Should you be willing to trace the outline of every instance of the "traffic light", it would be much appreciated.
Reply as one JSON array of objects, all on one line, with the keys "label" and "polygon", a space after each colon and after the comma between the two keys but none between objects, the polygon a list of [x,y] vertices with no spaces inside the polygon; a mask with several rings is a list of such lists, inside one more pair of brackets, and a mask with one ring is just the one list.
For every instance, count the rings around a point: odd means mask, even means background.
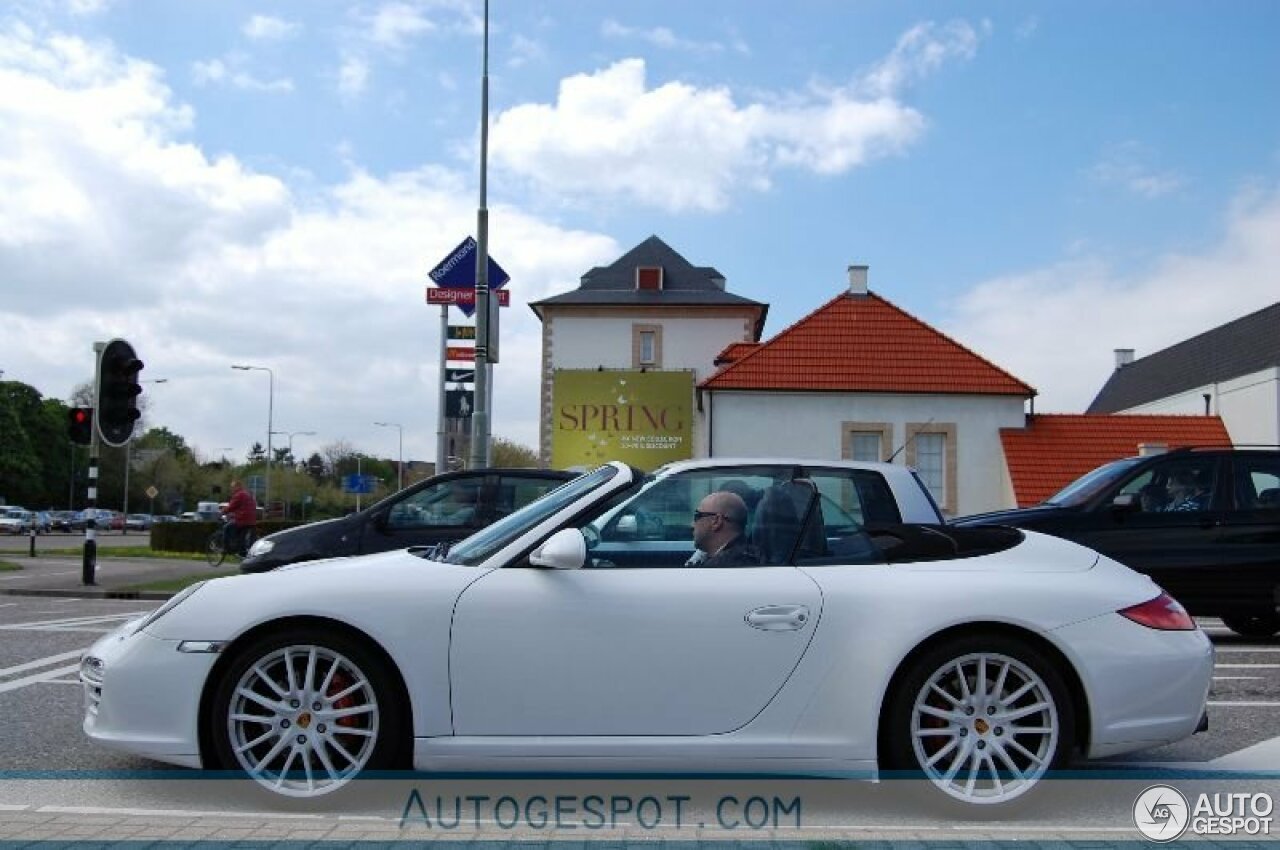
[{"label": "traffic light", "polygon": [[76,407],[68,410],[68,431],[70,440],[73,444],[84,445],[90,444],[92,436],[93,408],[87,407]]},{"label": "traffic light", "polygon": [[137,397],[143,392],[137,378],[144,365],[136,356],[133,348],[127,341],[116,339],[106,344],[101,354],[99,365],[99,383],[97,397],[99,431],[103,442],[110,446],[121,447],[129,441],[136,421],[140,416],[137,406]]}]

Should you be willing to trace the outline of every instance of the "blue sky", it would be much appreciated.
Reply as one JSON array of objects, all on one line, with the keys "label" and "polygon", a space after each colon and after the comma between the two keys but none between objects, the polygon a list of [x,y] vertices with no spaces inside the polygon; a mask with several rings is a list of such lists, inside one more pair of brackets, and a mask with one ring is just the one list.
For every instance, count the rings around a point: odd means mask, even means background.
[{"label": "blue sky", "polygon": [[[1276,301],[1280,263],[1280,6],[1270,2],[974,3],[721,0],[632,2],[493,0],[491,26],[491,251],[512,274],[517,306],[504,315],[504,363],[498,368],[495,432],[531,445],[536,441],[538,325],[525,303],[575,286],[580,275],[656,233],[696,264],[719,267],[733,292],[770,303],[769,337],[842,289],[848,263],[869,263],[871,288],[1039,389],[1038,411],[1081,411],[1108,376],[1114,347],[1135,347],[1141,356]],[[91,371],[90,341],[116,335],[133,339],[161,386],[149,388],[152,422],[172,426],[209,454],[262,439],[262,387],[229,363],[256,362],[276,370],[275,427],[318,432],[299,451],[340,440],[385,456],[395,444],[373,421],[404,422],[407,456],[433,457],[437,314],[421,302],[426,270],[473,228],[477,199],[481,4],[476,0],[237,2],[233,0],[12,0],[0,8],[0,356],[5,374],[62,398]]]}]

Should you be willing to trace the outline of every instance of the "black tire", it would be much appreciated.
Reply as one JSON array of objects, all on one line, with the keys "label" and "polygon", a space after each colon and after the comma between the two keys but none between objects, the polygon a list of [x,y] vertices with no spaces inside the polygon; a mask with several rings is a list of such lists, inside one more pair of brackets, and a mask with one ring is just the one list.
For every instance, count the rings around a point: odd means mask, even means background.
[{"label": "black tire", "polygon": [[221,530],[211,535],[206,545],[206,558],[211,567],[219,567],[224,562],[226,555],[224,544],[224,536]]},{"label": "black tire", "polygon": [[1033,800],[1051,771],[1065,765],[1074,747],[1075,714],[1062,674],[1055,663],[1036,648],[1016,638],[1000,634],[972,634],[933,647],[914,660],[887,698],[882,758],[892,777],[906,780],[898,785],[913,796],[922,796],[950,813],[979,818],[1002,815]]},{"label": "black tire", "polygon": [[1261,614],[1222,616],[1223,623],[1231,630],[1244,637],[1258,639],[1264,639],[1272,637],[1280,630],[1280,615],[1272,613],[1259,613]]},{"label": "black tire", "polygon": [[[382,657],[356,638],[304,628],[267,635],[243,648],[221,674],[213,696],[208,732],[218,767],[246,775],[276,795],[293,798],[315,798],[337,791],[359,776],[370,771],[398,769],[412,763],[408,707]],[[279,686],[294,682],[283,697]],[[245,699],[246,688],[261,699]],[[263,720],[244,720],[249,715],[261,716]]]}]

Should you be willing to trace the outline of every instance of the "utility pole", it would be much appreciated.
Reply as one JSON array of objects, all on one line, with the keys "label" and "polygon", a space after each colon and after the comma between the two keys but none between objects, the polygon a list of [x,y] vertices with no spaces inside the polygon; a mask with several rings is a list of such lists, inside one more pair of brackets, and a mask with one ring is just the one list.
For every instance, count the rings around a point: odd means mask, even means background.
[{"label": "utility pole", "polygon": [[477,219],[476,294],[477,338],[475,346],[475,406],[472,414],[471,469],[489,466],[490,448],[489,360],[490,332],[490,293],[488,277],[487,151],[488,145],[488,100],[489,0],[484,1],[481,147],[480,166],[480,195]]}]

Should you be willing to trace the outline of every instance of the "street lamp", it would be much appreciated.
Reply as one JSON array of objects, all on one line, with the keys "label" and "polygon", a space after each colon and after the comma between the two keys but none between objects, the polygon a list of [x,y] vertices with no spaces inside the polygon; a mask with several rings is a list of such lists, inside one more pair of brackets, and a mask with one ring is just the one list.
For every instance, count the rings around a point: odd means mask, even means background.
[{"label": "street lamp", "polygon": [[403,426],[397,423],[383,422],[375,422],[373,425],[383,427],[393,427],[398,430],[399,438],[399,453],[397,483],[397,491],[403,490]]},{"label": "street lamp", "polygon": [[232,364],[231,369],[246,371],[266,371],[269,377],[268,437],[267,446],[264,502],[269,512],[270,509],[270,492],[272,453],[272,445],[271,436],[274,432],[273,427],[274,374],[269,367],[250,365],[238,365]]},{"label": "street lamp", "polygon": [[[288,456],[291,462],[296,468],[296,458],[294,458],[292,451],[292,443],[295,436],[302,435],[316,435],[318,432],[307,430],[290,432],[284,431],[272,431],[271,434],[284,435],[288,437]],[[290,513],[291,487],[287,493],[285,503],[285,515],[287,519]]]}]

